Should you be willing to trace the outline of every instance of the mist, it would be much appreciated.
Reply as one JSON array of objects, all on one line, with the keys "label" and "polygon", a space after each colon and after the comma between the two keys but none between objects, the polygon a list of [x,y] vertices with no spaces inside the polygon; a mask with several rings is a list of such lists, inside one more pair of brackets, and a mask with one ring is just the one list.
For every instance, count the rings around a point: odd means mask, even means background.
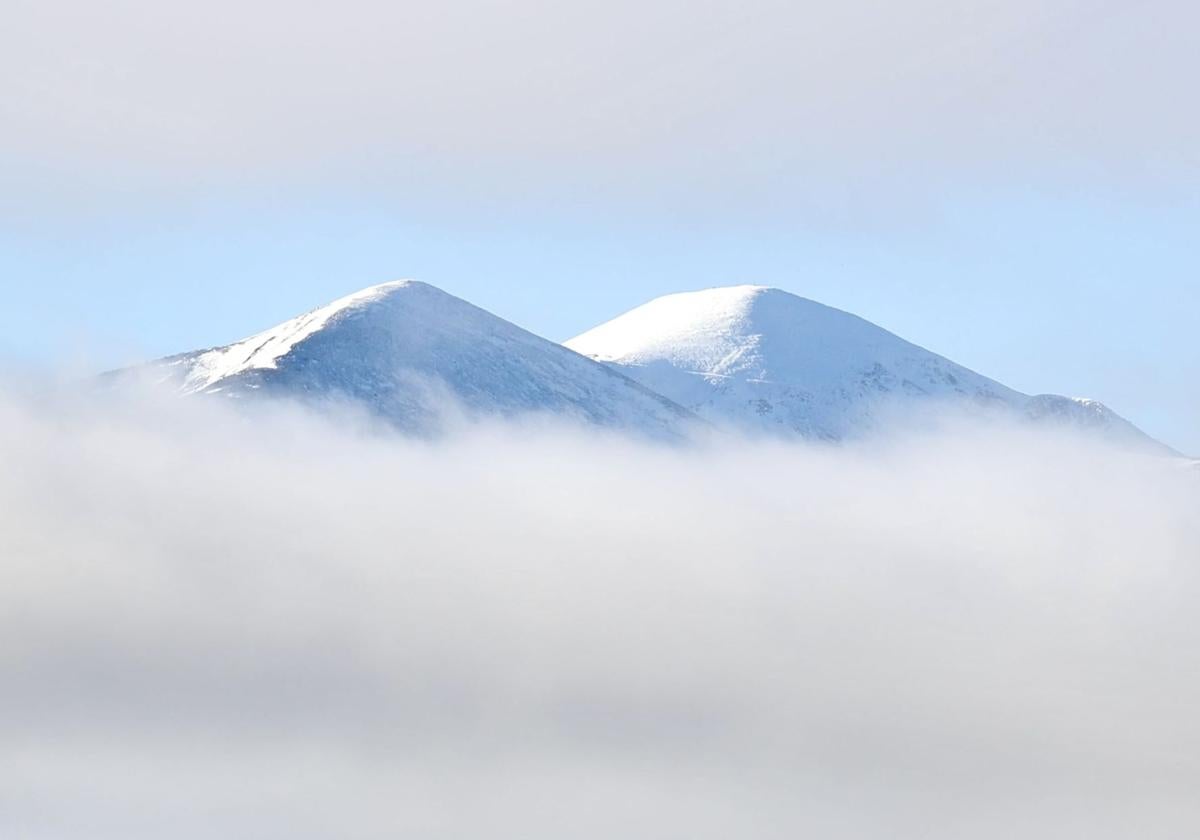
[{"label": "mist", "polygon": [[82,397],[9,388],[0,399],[0,836],[30,838],[563,838],[1060,838],[1194,837],[1200,825],[1200,672],[1196,669],[1200,475],[1177,460],[1128,453],[1065,432],[955,422],[842,447],[716,440],[691,447],[660,447],[543,423],[475,425],[437,442],[402,439],[363,421],[333,421],[281,405],[249,416],[219,403],[127,393]]}]

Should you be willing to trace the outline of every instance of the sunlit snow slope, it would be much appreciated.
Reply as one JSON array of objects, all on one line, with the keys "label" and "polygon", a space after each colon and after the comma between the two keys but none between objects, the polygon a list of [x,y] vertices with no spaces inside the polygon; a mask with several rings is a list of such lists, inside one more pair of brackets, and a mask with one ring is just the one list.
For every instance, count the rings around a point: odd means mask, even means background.
[{"label": "sunlit snow slope", "polygon": [[718,425],[771,434],[833,440],[857,436],[919,408],[944,403],[1010,412],[1040,422],[1059,422],[1101,430],[1104,434],[1148,446],[1161,447],[1099,402],[1052,395],[1027,396],[914,344],[856,316],[774,288],[747,285],[668,295],[656,299],[566,342],[567,347],[606,363]]},{"label": "sunlit snow slope", "polygon": [[696,418],[691,413],[615,371],[527,331],[423,282],[401,281],[370,287],[232,345],[167,357],[151,366],[185,393],[220,393],[235,397],[271,395],[317,402],[344,402],[364,408],[409,432],[436,432],[454,417],[505,416],[544,414],[657,437],[681,437]]}]

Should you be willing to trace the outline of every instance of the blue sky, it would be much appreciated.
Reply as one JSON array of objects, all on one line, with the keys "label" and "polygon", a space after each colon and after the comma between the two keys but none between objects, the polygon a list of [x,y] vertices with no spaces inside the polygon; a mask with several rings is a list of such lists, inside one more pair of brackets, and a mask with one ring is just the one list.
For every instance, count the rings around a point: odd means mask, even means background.
[{"label": "blue sky", "polygon": [[661,293],[735,283],[770,284],[851,311],[1020,390],[1095,396],[1174,446],[1200,453],[1200,255],[1200,118],[1187,105],[1200,65],[1189,42],[1200,15],[1186,4],[1006,3],[849,3],[837,10],[795,3],[517,3],[386,4],[355,0],[335,11],[268,2],[165,11],[155,4],[124,0],[100,17],[80,2],[19,3],[0,52],[0,117],[11,129],[0,142],[0,279],[9,308],[0,354],[9,364],[93,370],[237,338],[357,288],[401,276],[424,279],[550,338],[563,339]]}]

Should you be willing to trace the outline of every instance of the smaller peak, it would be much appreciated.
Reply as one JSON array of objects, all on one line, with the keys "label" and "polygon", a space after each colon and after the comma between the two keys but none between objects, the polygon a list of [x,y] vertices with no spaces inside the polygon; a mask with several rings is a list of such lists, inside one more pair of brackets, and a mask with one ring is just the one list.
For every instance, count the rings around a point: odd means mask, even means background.
[{"label": "smaller peak", "polygon": [[621,317],[667,318],[672,321],[687,322],[699,327],[705,324],[720,325],[731,319],[741,321],[763,317],[781,317],[786,313],[792,315],[801,311],[819,311],[823,313],[845,313],[777,287],[752,284],[739,284],[670,294],[658,297]]},{"label": "smaller peak", "polygon": [[694,345],[745,332],[744,326],[751,317],[757,302],[763,294],[780,291],[765,286],[744,284],[668,294],[654,299],[565,342],[567,347],[590,357],[605,361],[636,358],[681,344]]}]

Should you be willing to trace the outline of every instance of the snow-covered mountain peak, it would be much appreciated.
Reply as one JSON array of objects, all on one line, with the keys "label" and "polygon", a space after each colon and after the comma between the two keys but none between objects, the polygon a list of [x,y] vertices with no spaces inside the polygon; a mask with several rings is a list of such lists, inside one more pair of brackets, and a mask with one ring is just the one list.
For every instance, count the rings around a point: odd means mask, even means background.
[{"label": "snow-covered mountain peak", "polygon": [[776,288],[761,286],[734,286],[659,297],[566,342],[566,346],[616,368],[716,424],[772,434],[838,440],[863,434],[926,405],[943,404],[1007,411],[1036,422],[1068,423],[1136,441],[1150,440],[1100,402],[1049,395],[1028,396],[929,351],[859,317]]},{"label": "snow-covered mountain peak", "polygon": [[251,370],[271,369],[298,344],[324,328],[331,320],[349,311],[360,308],[400,290],[417,286],[432,287],[414,280],[400,280],[375,285],[342,297],[328,304],[230,345],[205,351],[195,357],[182,388],[187,392],[203,391],[223,379]]},{"label": "snow-covered mountain peak", "polygon": [[[840,401],[890,390],[926,393],[966,392],[1005,399],[1015,392],[919,347],[859,317],[776,288],[761,286],[734,286],[660,297],[566,342],[566,346],[592,358],[621,366],[650,386],[670,393],[688,392],[687,404],[704,403],[709,393],[697,380],[725,392],[737,382],[749,383],[759,392],[773,385],[807,401],[827,397]],[[786,421],[781,415],[761,416],[768,425]],[[759,398],[742,394],[761,409],[766,410]]]},{"label": "snow-covered mountain peak", "polygon": [[461,417],[547,415],[668,439],[684,438],[700,420],[737,431],[830,440],[852,438],[916,416],[939,404],[989,412],[994,409],[1034,422],[1076,426],[1136,443],[1155,444],[1100,402],[1052,395],[1027,396],[905,340],[857,316],[775,288],[750,284],[662,296],[570,340],[564,348],[425,283],[405,280],[371,286],[232,344],[173,356],[149,365],[154,374],[185,393],[216,394],[242,399],[276,396],[312,403],[354,404],[411,432],[432,433]]},{"label": "snow-covered mountain peak", "polygon": [[764,286],[741,285],[665,295],[636,308],[565,343],[572,349],[602,361],[635,361],[642,358],[656,358],[663,354],[701,354],[697,361],[706,368],[750,343],[753,332],[751,322],[756,299],[772,289]]},{"label": "snow-covered mountain peak", "polygon": [[435,432],[457,417],[547,415],[664,438],[680,438],[697,417],[676,404],[615,371],[523,329],[427,283],[398,280],[364,289],[232,344],[170,357],[151,366],[184,393],[217,393],[238,398],[273,396],[319,403],[356,404],[406,430],[420,433]]}]

